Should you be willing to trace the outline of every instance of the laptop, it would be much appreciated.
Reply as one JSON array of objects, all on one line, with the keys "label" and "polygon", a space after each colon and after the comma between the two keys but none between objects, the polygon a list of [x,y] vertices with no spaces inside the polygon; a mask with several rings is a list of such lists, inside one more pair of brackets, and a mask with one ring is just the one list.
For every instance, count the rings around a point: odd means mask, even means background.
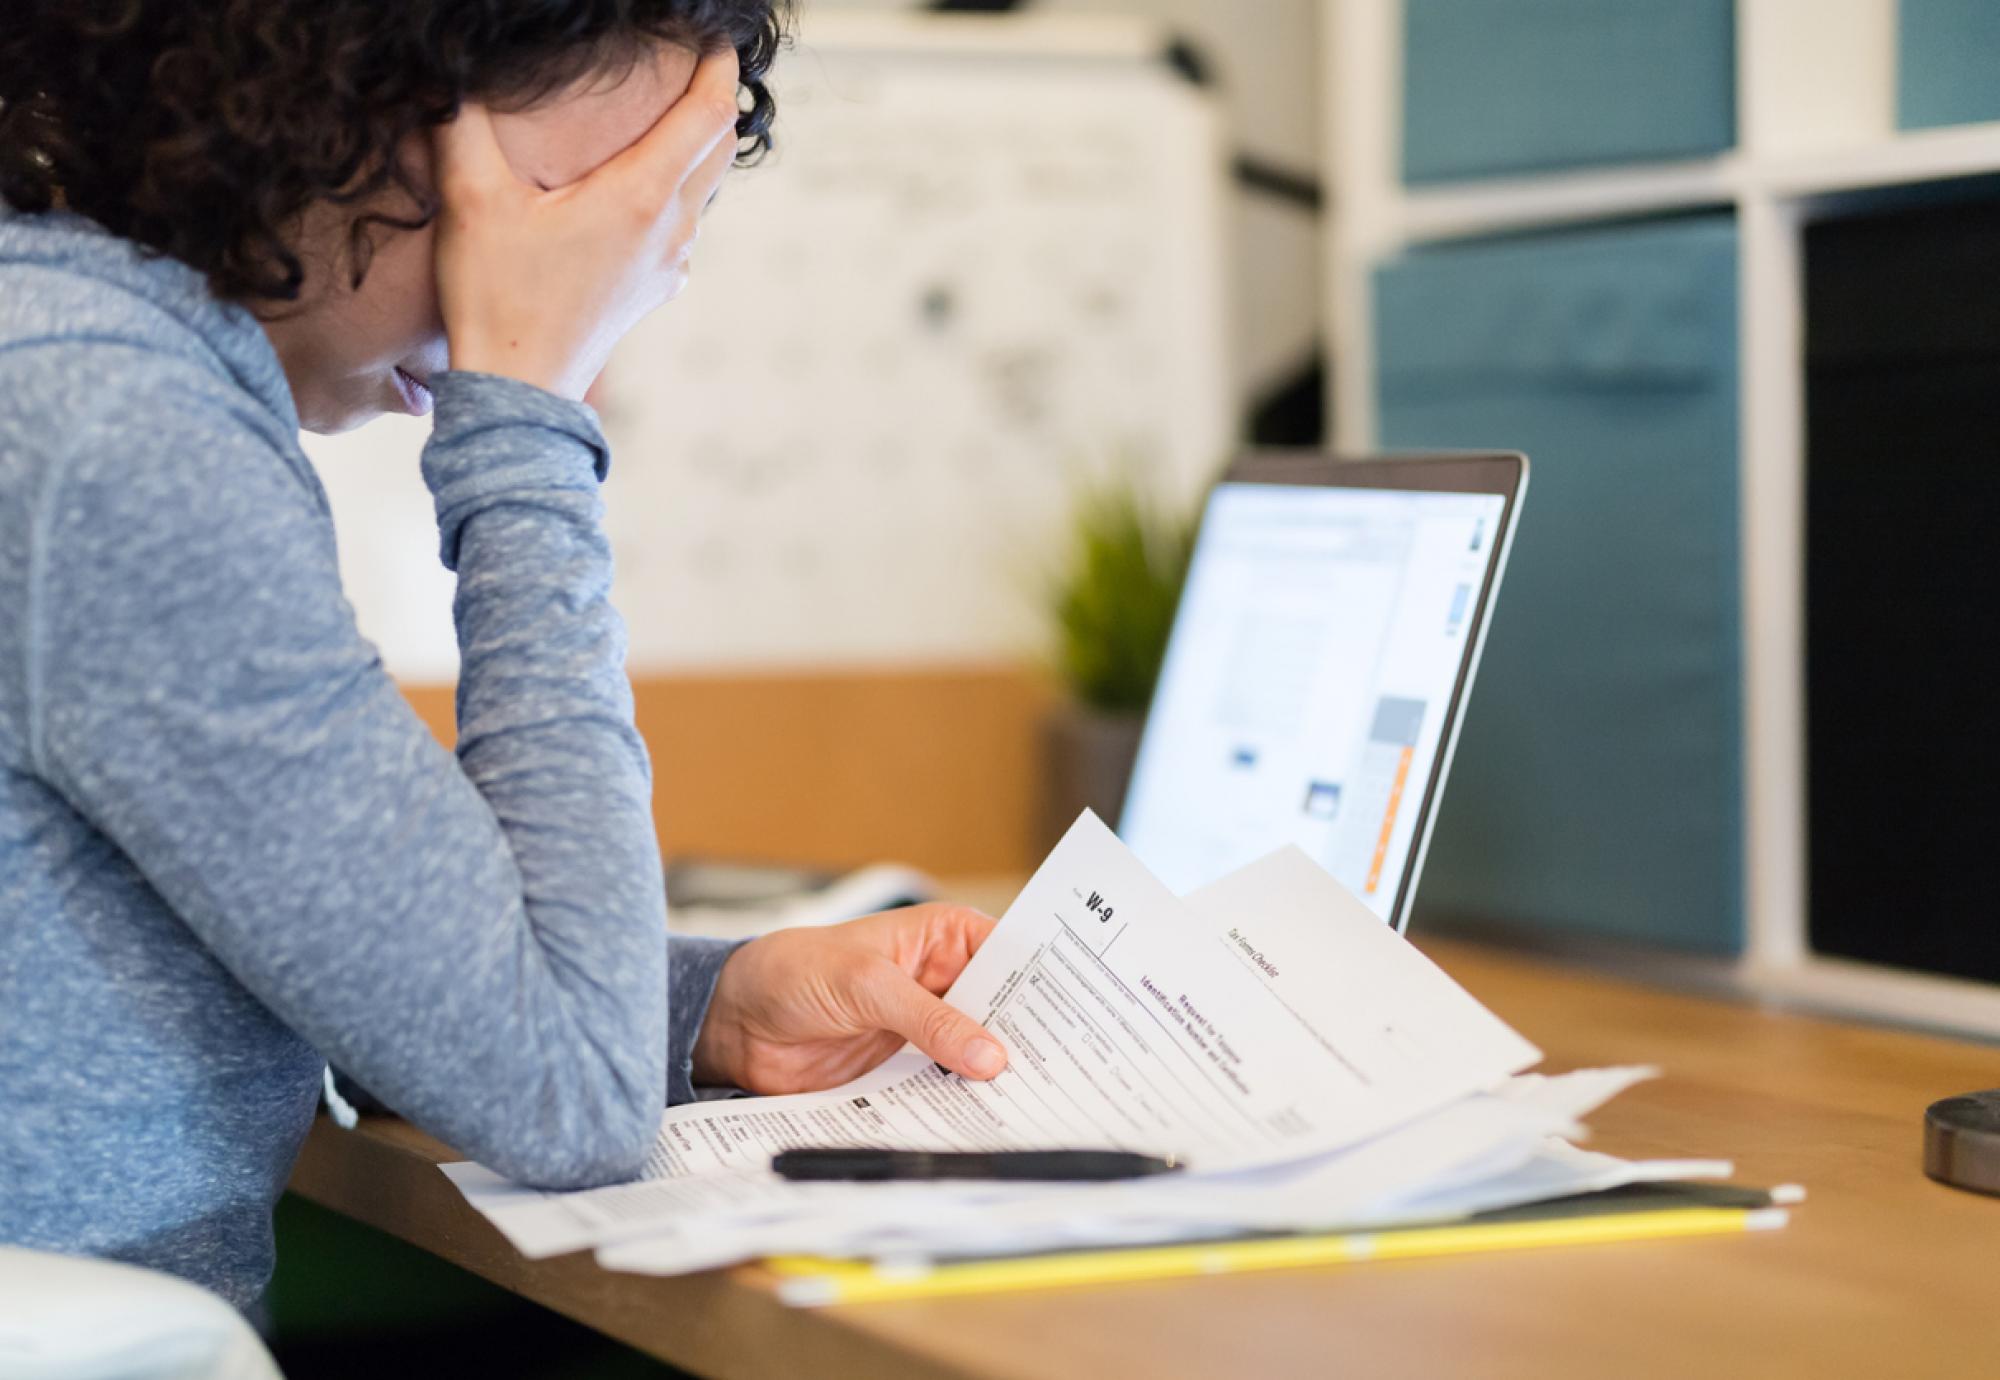
[{"label": "laptop", "polygon": [[1119,823],[1120,836],[1170,888],[1184,895],[1287,843],[1298,844],[1398,931],[1405,929],[1527,481],[1526,457],[1492,452],[1342,461],[1319,453],[1253,453],[1232,466],[1208,499]]},{"label": "laptop", "polygon": [[[1518,454],[1472,453],[1343,461],[1318,453],[1264,452],[1238,460],[1209,495],[1119,824],[1121,837],[1166,884],[1183,895],[1286,843],[1299,844],[1398,930],[1404,929],[1527,479],[1527,460]],[[932,897],[936,884],[906,867],[880,864],[845,873],[684,858],[666,868],[675,931],[736,939],[791,926],[826,924]]]}]

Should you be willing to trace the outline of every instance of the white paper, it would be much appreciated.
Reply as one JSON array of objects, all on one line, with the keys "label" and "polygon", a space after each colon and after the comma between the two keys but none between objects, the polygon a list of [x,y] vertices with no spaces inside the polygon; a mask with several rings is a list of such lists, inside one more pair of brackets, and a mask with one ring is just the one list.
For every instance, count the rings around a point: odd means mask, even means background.
[{"label": "white paper", "polygon": [[[1415,1195],[1383,1202],[1368,1215],[1376,1223],[1426,1220],[1455,1220],[1473,1214],[1585,1193],[1601,1192],[1633,1184],[1677,1180],[1728,1178],[1734,1168],[1730,1161],[1717,1159],[1687,1159],[1632,1161],[1581,1148],[1554,1137],[1535,1147],[1534,1153],[1510,1170],[1425,1189]],[[1368,1219],[1357,1219],[1356,1225],[1365,1225]]]},{"label": "white paper", "polygon": [[1307,1029],[1313,1039],[1370,1089],[1371,1122],[1381,1128],[1458,1096],[1484,1089],[1541,1061],[1541,1053],[1474,998],[1296,846],[1288,846],[1189,895],[1185,903],[1222,951]]},{"label": "white paper", "polygon": [[[868,1146],[935,1149],[1115,1147],[1173,1155],[1205,1172],[1287,1163],[1354,1144],[1507,1078],[1540,1055],[1295,849],[1274,853],[1185,904],[1166,890],[1093,814],[1084,815],[1049,856],[946,996],[985,1024],[1009,1050],[1009,1069],[986,1084],[945,1073],[910,1046],[868,1076],[829,1092],[689,1105],[668,1110],[641,1181],[562,1195],[525,1193],[471,1167],[453,1167],[452,1178],[525,1254],[542,1255],[666,1230],[691,1218],[806,1211],[814,1201],[768,1173],[772,1154],[796,1146]],[[988,1196],[959,1184],[915,1195],[936,1207]]]},{"label": "white paper", "polygon": [[650,1174],[665,1176],[763,1167],[775,1151],[797,1145],[865,1145],[939,1149],[1117,1147],[1178,1156],[1201,1170],[1276,1162],[1352,1142],[1530,1066],[1540,1055],[1294,849],[1275,854],[1218,885],[1203,906],[1231,910],[1256,939],[1263,969],[1203,914],[1169,894],[1094,815],[1085,815],[1055,849],[946,997],[986,1025],[1008,1049],[1011,1065],[998,1079],[978,1084],[941,1071],[910,1048],[865,1079],[830,1092],[683,1107],[667,1112]]},{"label": "white paper", "polygon": [[[1479,1094],[1350,1149],[1263,1169],[1096,1186],[1064,1185],[978,1197],[944,1196],[924,1203],[861,1185],[841,1186],[848,1201],[796,1213],[682,1220],[663,1232],[599,1246],[596,1258],[607,1268],[658,1274],[676,1274],[770,1254],[803,1254],[907,1260],[992,1255],[1227,1236],[1251,1230],[1332,1230],[1451,1216],[1516,1201],[1525,1184],[1541,1184],[1544,1197],[1661,1174],[1566,1146],[1550,1137],[1575,1131],[1580,1118],[1652,1071],[1645,1069],[1584,1070],[1553,1078],[1521,1077],[1497,1092]],[[1441,1201],[1404,1204],[1433,1182],[1473,1163],[1495,1182],[1487,1197],[1457,1208]],[[1711,1170],[1714,1164],[1676,1162],[1673,1169]]]}]

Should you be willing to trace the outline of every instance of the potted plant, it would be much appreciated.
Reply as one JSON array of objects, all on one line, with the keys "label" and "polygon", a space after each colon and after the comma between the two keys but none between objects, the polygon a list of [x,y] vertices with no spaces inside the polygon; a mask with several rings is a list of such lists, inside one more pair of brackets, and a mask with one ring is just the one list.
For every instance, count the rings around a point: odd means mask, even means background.
[{"label": "potted plant", "polygon": [[1115,827],[1136,754],[1144,717],[1165,652],[1193,545],[1194,516],[1163,505],[1138,476],[1137,466],[1124,465],[1104,478],[1083,484],[1075,496],[1067,533],[1047,588],[1057,678],[1065,694],[1048,715],[1043,731],[1043,834],[1051,844],[1087,805]]}]

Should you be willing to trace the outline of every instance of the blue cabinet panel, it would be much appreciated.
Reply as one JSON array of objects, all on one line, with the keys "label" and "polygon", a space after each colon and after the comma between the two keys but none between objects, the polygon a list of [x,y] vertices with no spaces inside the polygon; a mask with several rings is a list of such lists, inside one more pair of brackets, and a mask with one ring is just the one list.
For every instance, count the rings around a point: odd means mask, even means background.
[{"label": "blue cabinet panel", "polygon": [[1901,127],[1912,128],[2000,120],[2000,4],[1992,0],[1899,0],[1898,116]]},{"label": "blue cabinet panel", "polygon": [[1735,141],[1734,3],[1730,0],[1405,0],[1403,164],[1406,181],[1420,182],[1618,162],[1692,157],[1725,150]]},{"label": "blue cabinet panel", "polygon": [[1385,446],[1520,449],[1531,457],[1531,485],[1418,898],[1419,908],[1630,937],[1714,952],[1740,948],[1742,924],[1737,456],[1737,251],[1733,221],[1711,216],[1413,251],[1381,268],[1376,279],[1381,434]]}]

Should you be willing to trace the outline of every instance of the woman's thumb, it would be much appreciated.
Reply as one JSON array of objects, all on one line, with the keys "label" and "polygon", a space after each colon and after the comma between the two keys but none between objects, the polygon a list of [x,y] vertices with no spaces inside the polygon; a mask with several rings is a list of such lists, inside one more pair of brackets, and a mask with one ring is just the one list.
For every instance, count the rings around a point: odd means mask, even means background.
[{"label": "woman's thumb", "polygon": [[1007,1054],[996,1039],[969,1017],[933,995],[893,963],[885,961],[869,976],[867,1002],[870,1020],[914,1043],[929,1058],[954,1072],[981,1081],[994,1077],[1006,1068]]}]

